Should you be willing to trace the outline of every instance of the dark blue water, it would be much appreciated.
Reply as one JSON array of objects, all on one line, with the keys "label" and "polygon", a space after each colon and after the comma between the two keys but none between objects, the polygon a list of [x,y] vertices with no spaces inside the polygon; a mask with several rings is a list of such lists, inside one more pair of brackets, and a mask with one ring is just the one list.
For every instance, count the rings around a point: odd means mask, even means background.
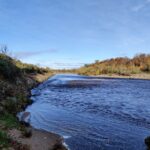
[{"label": "dark blue water", "polygon": [[38,87],[32,90],[32,98],[35,102],[25,110],[31,112],[31,116],[30,121],[31,125],[36,128],[43,129],[49,131],[55,132],[62,135],[66,138],[65,141],[69,146],[70,150],[141,150],[146,150],[144,142],[144,138],[150,135],[150,80],[142,80],[120,79],[107,79],[88,77],[72,75],[56,75],[45,82]]}]

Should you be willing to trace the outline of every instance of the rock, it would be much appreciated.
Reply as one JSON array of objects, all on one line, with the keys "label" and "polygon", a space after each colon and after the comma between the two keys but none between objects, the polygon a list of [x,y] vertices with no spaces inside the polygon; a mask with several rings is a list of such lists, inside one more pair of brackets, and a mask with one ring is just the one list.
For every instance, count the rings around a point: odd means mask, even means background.
[{"label": "rock", "polygon": [[29,124],[31,115],[30,112],[20,112],[17,116],[19,119],[20,123],[28,127],[31,125]]},{"label": "rock", "polygon": [[30,128],[26,128],[23,135],[28,138],[32,136],[32,129]]},{"label": "rock", "polygon": [[31,116],[30,112],[23,112],[21,116],[21,121],[28,122],[29,122],[30,118],[30,114]]},{"label": "rock", "polygon": [[150,137],[149,135],[146,139],[145,137],[145,144],[147,145],[148,149],[149,150],[150,150]]},{"label": "rock", "polygon": [[53,150],[67,150],[67,149],[62,143],[58,143],[53,146]]}]

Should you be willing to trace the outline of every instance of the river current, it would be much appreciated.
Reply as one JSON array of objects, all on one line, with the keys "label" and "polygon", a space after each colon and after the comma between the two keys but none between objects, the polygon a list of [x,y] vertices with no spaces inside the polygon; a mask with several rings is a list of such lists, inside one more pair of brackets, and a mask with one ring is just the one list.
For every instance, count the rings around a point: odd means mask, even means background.
[{"label": "river current", "polygon": [[57,133],[64,136],[66,143],[71,150],[146,150],[144,142],[145,137],[150,136],[150,80],[121,79],[110,79],[94,77],[89,77],[70,74],[60,74],[52,77],[40,85],[36,88],[32,90],[32,95],[31,99],[35,102],[31,106],[27,107],[26,111],[30,112],[31,116],[29,121],[32,126],[39,129],[43,129],[48,131]]}]

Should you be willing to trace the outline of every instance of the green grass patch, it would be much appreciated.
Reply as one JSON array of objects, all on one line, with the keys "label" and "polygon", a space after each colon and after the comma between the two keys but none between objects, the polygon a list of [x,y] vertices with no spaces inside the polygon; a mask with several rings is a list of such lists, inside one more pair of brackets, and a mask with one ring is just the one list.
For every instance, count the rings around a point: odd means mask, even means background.
[{"label": "green grass patch", "polygon": [[6,133],[6,132],[0,130],[0,148],[5,147],[9,147],[10,140]]},{"label": "green grass patch", "polygon": [[0,124],[6,128],[7,129],[18,128],[16,129],[20,128],[20,124],[16,117],[10,114],[6,113],[6,114],[0,116]]}]

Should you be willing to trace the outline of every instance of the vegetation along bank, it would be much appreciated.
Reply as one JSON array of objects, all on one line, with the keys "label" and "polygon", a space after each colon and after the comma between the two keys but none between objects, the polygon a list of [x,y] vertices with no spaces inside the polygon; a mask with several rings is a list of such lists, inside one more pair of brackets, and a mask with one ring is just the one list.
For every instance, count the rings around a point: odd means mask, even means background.
[{"label": "vegetation along bank", "polygon": [[21,62],[21,61],[14,59],[5,54],[6,53],[1,52],[0,55],[0,149],[5,150],[40,150],[42,146],[45,150],[47,149],[56,150],[62,150],[67,149],[62,145],[62,141],[63,141],[61,137],[55,134],[50,133],[43,131],[36,130],[30,127],[26,127],[25,123],[21,122],[20,123],[16,117],[17,113],[25,109],[27,105],[31,104],[33,102],[29,99],[30,95],[30,90],[46,79],[53,74],[52,70],[48,68],[41,68],[35,65],[26,64]]}]

